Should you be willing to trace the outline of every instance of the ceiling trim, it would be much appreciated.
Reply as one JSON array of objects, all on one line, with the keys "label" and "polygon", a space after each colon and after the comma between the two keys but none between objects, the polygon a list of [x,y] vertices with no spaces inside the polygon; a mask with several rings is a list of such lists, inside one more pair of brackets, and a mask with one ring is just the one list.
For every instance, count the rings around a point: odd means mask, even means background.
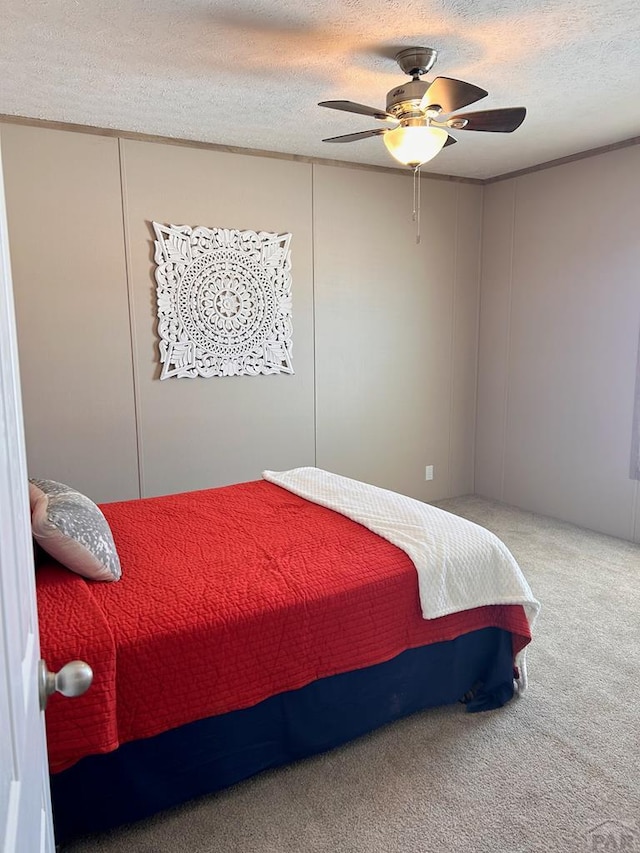
[{"label": "ceiling trim", "polygon": [[[215,143],[149,134],[138,132],[34,118],[16,115],[0,114],[0,123],[6,123],[41,127],[49,129],[81,133],[216,151],[228,153],[347,168],[412,177],[413,173],[410,169],[379,166],[347,161],[232,146]],[[477,185],[486,185],[523,176],[572,162],[640,144],[640,135],[629,139],[587,150],[511,172],[484,179],[437,174],[422,170],[421,178]]]},{"label": "ceiling trim", "polygon": [[[332,166],[386,173],[408,177],[413,177],[413,172],[405,167],[400,168],[386,167],[347,161],[232,146],[193,140],[175,138],[129,131],[26,117],[14,115],[0,114],[0,123],[6,123],[41,127],[49,129],[149,142],[216,151],[235,154],[293,161],[311,164]],[[421,178],[479,185],[483,185],[486,181],[482,179],[437,174],[421,171]]]},{"label": "ceiling trim", "polygon": [[598,148],[590,149],[523,169],[486,179],[482,182],[486,185],[492,184],[497,182],[519,177],[532,173],[568,163],[640,144],[640,135],[629,139],[606,145]]}]

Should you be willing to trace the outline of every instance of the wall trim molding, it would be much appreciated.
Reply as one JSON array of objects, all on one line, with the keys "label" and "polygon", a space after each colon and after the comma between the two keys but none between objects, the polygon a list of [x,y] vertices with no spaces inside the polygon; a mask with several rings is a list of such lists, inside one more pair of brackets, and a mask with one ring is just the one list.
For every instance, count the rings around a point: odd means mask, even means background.
[{"label": "wall trim molding", "polygon": [[[162,144],[216,151],[234,154],[292,161],[303,163],[355,169],[395,175],[413,179],[413,173],[410,169],[378,166],[368,164],[264,150],[246,148],[215,143],[149,134],[123,130],[4,114],[0,114],[0,122],[58,130]],[[419,177],[426,179],[482,185],[486,182],[482,179],[461,177],[431,173],[422,171]]]},{"label": "wall trim molding", "polygon": [[[304,163],[355,169],[406,177],[413,177],[413,173],[408,169],[382,166],[257,149],[253,149],[208,142],[156,135],[139,132],[21,116],[0,113],[0,122],[97,135],[157,143],[243,155],[286,160]],[[420,176],[424,179],[437,180],[484,186],[556,167],[561,165],[640,144],[640,135],[626,140],[587,150],[504,174],[484,179],[422,172]]]},{"label": "wall trim molding", "polygon": [[484,180],[483,183],[487,185],[519,177],[576,161],[589,158],[640,144],[640,135],[626,140],[596,148],[583,151],[516,171],[497,176]]},{"label": "wall trim molding", "polygon": [[137,471],[139,498],[145,497],[143,430],[142,425],[142,411],[140,397],[140,379],[137,355],[138,345],[136,333],[135,308],[132,279],[131,262],[131,244],[128,225],[128,214],[126,184],[126,164],[122,141],[118,140],[118,151],[122,228],[123,246],[125,265],[125,271],[132,374],[136,448],[137,448]]},{"label": "wall trim molding", "polygon": [[640,337],[639,335],[637,362],[633,423],[630,471],[630,478],[640,481]]}]

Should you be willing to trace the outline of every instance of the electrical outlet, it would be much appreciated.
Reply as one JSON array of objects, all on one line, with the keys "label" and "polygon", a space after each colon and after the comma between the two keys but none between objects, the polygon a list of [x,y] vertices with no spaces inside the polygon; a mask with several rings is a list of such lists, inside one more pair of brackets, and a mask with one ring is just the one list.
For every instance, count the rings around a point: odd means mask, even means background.
[{"label": "electrical outlet", "polygon": [[434,479],[434,466],[432,465],[427,465],[425,471],[425,480],[429,481]]}]

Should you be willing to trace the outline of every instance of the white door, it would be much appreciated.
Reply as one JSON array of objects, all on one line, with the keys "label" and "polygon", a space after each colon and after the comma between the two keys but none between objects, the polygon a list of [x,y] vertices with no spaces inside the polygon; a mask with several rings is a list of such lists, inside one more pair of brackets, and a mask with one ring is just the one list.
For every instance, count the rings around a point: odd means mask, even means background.
[{"label": "white door", "polygon": [[0,156],[0,660],[2,664],[0,677],[0,853],[53,853],[54,846],[43,713],[39,710],[38,679],[39,644],[35,595],[34,566],[29,514],[27,474],[18,368],[15,324],[1,158]]}]

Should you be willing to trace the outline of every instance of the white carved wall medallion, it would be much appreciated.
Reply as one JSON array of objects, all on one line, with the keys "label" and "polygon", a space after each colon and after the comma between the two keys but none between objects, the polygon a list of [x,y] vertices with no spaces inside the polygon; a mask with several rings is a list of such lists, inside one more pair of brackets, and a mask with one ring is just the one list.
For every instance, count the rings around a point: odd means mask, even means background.
[{"label": "white carved wall medallion", "polygon": [[152,222],[156,234],[155,253],[160,360],[163,366],[160,379],[176,378],[292,373],[292,316],[290,243],[292,234],[282,234],[214,228],[167,225]]}]

